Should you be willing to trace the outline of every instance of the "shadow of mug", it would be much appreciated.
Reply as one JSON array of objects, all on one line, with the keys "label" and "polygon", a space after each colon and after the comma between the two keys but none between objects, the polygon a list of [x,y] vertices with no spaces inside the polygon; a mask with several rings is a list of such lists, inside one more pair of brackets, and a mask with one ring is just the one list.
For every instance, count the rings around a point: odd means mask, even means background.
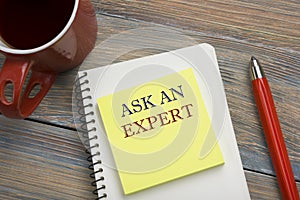
[{"label": "shadow of mug", "polygon": [[[31,0],[18,1],[12,0],[2,0],[0,3],[0,51],[6,58],[4,63],[0,72],[0,112],[7,117],[11,118],[22,119],[30,115],[35,109],[47,93],[54,81],[57,74],[75,67],[79,65],[93,48],[96,40],[97,28],[97,23],[94,10],[89,0],[45,0],[41,1]],[[9,99],[6,94],[7,87],[11,88],[12,94]],[[39,91],[32,96],[32,91],[37,87]]]}]

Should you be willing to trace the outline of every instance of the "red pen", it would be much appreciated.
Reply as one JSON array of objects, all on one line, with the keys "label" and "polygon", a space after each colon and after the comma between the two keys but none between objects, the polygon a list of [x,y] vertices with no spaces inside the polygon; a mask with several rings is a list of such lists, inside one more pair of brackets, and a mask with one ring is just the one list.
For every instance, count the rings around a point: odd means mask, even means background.
[{"label": "red pen", "polygon": [[276,175],[281,194],[283,200],[299,200],[299,196],[288,155],[282,134],[280,126],[272,96],[268,83],[262,68],[260,64],[256,58],[252,56],[250,63],[250,68],[252,79],[252,87],[256,104],[264,132],[265,136],[272,162]]}]

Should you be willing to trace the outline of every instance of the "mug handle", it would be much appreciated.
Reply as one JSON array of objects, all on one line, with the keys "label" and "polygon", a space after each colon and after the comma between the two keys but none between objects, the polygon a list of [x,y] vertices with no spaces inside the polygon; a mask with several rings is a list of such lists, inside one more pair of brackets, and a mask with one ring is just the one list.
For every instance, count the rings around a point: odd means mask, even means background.
[{"label": "mug handle", "polygon": [[[0,112],[5,116],[10,118],[21,119],[28,117],[35,109],[47,93],[54,81],[57,73],[49,72],[43,72],[37,71],[33,68],[30,67],[34,64],[30,61],[26,60],[19,60],[7,58],[4,63],[0,72]],[[6,96],[5,91],[9,84],[13,87],[12,91],[12,95],[10,99]],[[22,91],[23,85],[28,74],[29,70],[31,70],[31,74],[27,84],[23,92]],[[39,91],[35,96],[31,97],[31,91],[37,86],[39,86]]]}]

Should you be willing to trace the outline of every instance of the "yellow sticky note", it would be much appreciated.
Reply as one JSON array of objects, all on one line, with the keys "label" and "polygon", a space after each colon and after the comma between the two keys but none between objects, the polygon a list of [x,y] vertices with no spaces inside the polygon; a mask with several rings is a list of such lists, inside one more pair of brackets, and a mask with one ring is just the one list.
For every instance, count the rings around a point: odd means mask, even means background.
[{"label": "yellow sticky note", "polygon": [[102,97],[97,99],[98,105],[107,136],[113,155],[122,185],[125,194],[129,194],[195,173],[224,163],[223,157],[218,144],[214,145],[207,156],[203,158],[199,157],[200,151],[206,138],[215,138],[211,123],[203,101],[192,69],[190,68],[185,70],[168,75],[137,86]]}]

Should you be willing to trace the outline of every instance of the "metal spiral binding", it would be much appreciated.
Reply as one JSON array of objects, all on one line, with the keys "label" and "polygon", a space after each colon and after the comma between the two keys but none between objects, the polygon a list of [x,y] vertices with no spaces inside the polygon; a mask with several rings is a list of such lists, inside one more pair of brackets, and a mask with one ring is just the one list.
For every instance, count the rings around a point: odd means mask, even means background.
[{"label": "metal spiral binding", "polygon": [[[80,127],[77,128],[79,132],[84,140],[83,142],[86,148],[87,148],[86,153],[89,155],[87,159],[91,163],[88,168],[93,171],[90,175],[91,178],[95,179],[91,184],[96,187],[98,182],[104,181],[104,176],[101,175],[99,179],[96,179],[96,174],[102,174],[103,172],[103,168],[99,165],[103,165],[102,164],[101,160],[99,160],[94,163],[93,162],[93,157],[101,155],[100,154],[100,152],[96,152],[95,154],[91,154],[91,149],[100,147],[98,143],[92,146],[90,146],[90,141],[98,139],[97,135],[92,136],[94,137],[89,137],[91,132],[96,132],[96,129],[97,130],[95,126],[89,129],[88,129],[87,125],[91,124],[95,124],[95,120],[93,119],[89,121],[86,121],[86,117],[89,116],[94,116],[94,112],[93,111],[86,113],[85,114],[85,109],[89,107],[93,107],[93,103],[89,103],[85,105],[83,105],[83,100],[91,100],[92,96],[88,95],[83,97],[83,93],[86,92],[90,92],[90,88],[88,87],[82,90],[82,86],[89,83],[88,79],[83,79],[87,77],[87,72],[84,72],[82,76],[78,77],[77,78],[75,82],[75,94],[74,96],[78,110],[77,111],[80,115],[79,119]],[[98,196],[95,200],[101,200],[105,198],[107,198],[107,194],[102,191],[105,190],[105,185],[103,184],[98,188],[96,188],[92,193]],[[96,171],[94,171],[95,166],[96,166],[98,165],[101,167]]]}]

